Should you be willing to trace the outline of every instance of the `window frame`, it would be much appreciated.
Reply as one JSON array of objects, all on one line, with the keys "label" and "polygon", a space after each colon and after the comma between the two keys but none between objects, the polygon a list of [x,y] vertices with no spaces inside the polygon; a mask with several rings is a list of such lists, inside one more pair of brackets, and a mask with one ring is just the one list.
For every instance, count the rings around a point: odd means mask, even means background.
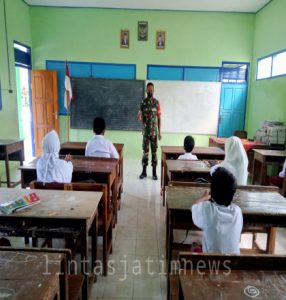
[{"label": "window frame", "polygon": [[[286,53],[286,49],[284,49],[279,51],[278,51],[269,55],[264,56],[257,59],[256,70],[256,81],[265,80],[267,80],[282,77],[286,76],[286,71],[285,69],[285,73],[278,75],[273,75],[273,65],[274,57],[282,53]],[[258,65],[261,60],[268,58],[270,58],[271,56],[271,69],[270,76],[265,78],[258,78]]]}]

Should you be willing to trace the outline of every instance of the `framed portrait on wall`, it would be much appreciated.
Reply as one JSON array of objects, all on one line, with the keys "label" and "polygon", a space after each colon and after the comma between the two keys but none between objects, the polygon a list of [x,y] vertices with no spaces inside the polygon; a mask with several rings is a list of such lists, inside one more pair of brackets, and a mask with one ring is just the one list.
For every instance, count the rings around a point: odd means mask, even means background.
[{"label": "framed portrait on wall", "polygon": [[130,42],[130,35],[129,30],[121,30],[120,33],[120,47],[123,48],[129,48]]},{"label": "framed portrait on wall", "polygon": [[156,49],[165,49],[166,41],[166,35],[165,31],[156,31]]},{"label": "framed portrait on wall", "polygon": [[147,41],[148,39],[148,22],[144,21],[139,21],[138,24],[138,41]]}]

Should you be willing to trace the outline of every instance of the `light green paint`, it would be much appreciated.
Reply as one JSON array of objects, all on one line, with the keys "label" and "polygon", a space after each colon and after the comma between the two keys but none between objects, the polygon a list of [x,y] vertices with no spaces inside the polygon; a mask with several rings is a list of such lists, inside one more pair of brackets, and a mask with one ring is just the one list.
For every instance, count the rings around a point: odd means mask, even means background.
[{"label": "light green paint", "polygon": [[[45,68],[45,60],[65,60],[95,62],[126,63],[136,64],[137,70],[137,79],[146,79],[147,64],[183,65],[198,66],[220,66],[223,60],[240,61],[251,61],[254,20],[254,15],[250,14],[215,13],[155,11],[120,10],[106,9],[83,9],[49,8],[31,7],[31,17],[33,45],[33,68]],[[106,134],[113,142],[120,142],[125,144],[125,156],[135,158],[142,157],[142,137],[140,132],[125,132],[113,131]],[[148,42],[137,42],[137,21],[148,21]],[[181,145],[185,135],[164,134],[160,145]],[[156,30],[166,30],[166,50],[155,50],[155,38]],[[92,137],[91,131],[83,130],[70,130],[70,140],[86,141]],[[120,29],[130,29],[130,49],[125,49],[120,48]],[[67,140],[67,117],[60,117],[60,133],[62,141]],[[208,145],[208,136],[196,136],[197,145]]]},{"label": "light green paint", "polygon": [[286,11],[286,0],[274,0],[256,15],[255,28],[255,34],[253,56],[253,64],[249,97],[247,113],[247,129],[250,136],[259,128],[264,120],[278,120],[286,122],[286,76],[277,78],[256,81],[256,67],[257,59],[263,57],[281,50],[286,49],[286,19],[285,15]]},{"label": "light green paint", "polygon": [[[11,85],[13,93],[9,94],[7,90],[9,87],[8,64],[6,49],[6,45],[4,15],[4,1],[0,0],[0,51],[1,55],[0,64],[0,74],[2,90],[2,111],[0,111],[0,120],[1,124],[0,129],[0,138],[18,138],[19,136],[18,122],[17,118],[18,114],[17,107],[17,100],[16,77],[14,58],[14,48],[13,44],[14,40],[22,43],[31,46],[30,19],[30,8],[20,0],[6,1],[7,28],[8,34],[8,44],[10,61]],[[4,124],[8,126],[3,126]]]}]

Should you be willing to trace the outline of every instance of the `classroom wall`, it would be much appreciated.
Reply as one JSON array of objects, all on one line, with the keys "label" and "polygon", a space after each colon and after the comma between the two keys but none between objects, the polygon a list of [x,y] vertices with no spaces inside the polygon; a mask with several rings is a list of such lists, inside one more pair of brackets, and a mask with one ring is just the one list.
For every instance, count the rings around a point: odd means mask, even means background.
[{"label": "classroom wall", "polygon": [[[125,10],[103,9],[80,9],[31,7],[31,16],[33,47],[33,67],[37,69],[45,68],[45,60],[63,60],[137,64],[137,79],[146,79],[147,64],[203,66],[221,66],[222,60],[251,62],[254,22],[255,16],[251,14],[229,13],[215,13]],[[130,156],[137,157],[141,155],[141,147],[142,139],[139,132],[114,132],[107,132],[107,136],[116,142],[122,142],[126,144],[126,150]],[[148,21],[148,42],[137,41],[137,21]],[[155,30],[166,30],[166,50],[155,50]],[[130,29],[130,49],[125,49],[120,48],[119,29]],[[83,130],[70,130],[70,140],[85,140],[91,137],[91,132]],[[164,135],[161,144],[181,144],[184,136],[180,135]],[[61,139],[66,141],[67,137],[66,131],[67,125],[66,117],[60,117],[61,129]],[[196,137],[197,144],[208,145],[208,139],[205,135]]]},{"label": "classroom wall", "polygon": [[256,15],[253,54],[253,66],[252,70],[250,91],[249,95],[247,113],[247,128],[250,138],[260,126],[264,120],[278,120],[286,122],[286,76],[282,77],[256,81],[256,71],[257,59],[263,57],[281,50],[286,49],[286,19],[285,15],[286,9],[286,0],[274,0]]},{"label": "classroom wall", "polygon": [[8,64],[6,46],[7,46],[5,34],[4,11],[4,0],[0,0],[0,54],[1,52],[0,61],[0,70],[2,101],[2,111],[0,111],[0,138],[18,138],[19,136],[17,104],[16,85],[16,78],[14,58],[14,51],[13,44],[14,40],[30,46],[32,45],[31,31],[30,26],[30,8],[20,0],[6,1],[7,28],[8,34],[8,45],[10,61],[11,85],[12,93],[8,92],[9,87]]}]

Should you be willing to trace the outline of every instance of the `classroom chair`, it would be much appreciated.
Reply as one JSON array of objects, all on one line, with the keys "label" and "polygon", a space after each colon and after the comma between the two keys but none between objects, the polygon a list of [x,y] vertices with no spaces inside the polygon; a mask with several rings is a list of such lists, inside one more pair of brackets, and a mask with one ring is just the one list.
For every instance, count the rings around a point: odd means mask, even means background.
[{"label": "classroom chair", "polygon": [[[188,279],[193,281],[189,288],[196,288],[196,281],[205,279],[200,276],[196,276],[196,271],[198,268],[201,275],[204,272],[210,272],[215,283],[215,276],[217,276],[218,280],[217,284],[222,283],[222,286],[227,286],[228,282],[228,276],[222,275],[222,271],[231,271],[235,270],[236,272],[240,270],[244,272],[247,271],[259,271],[257,272],[266,271],[286,271],[286,255],[246,255],[242,254],[238,255],[232,254],[202,253],[180,252],[178,262],[179,268],[174,274],[169,274],[168,281],[168,299],[177,300],[184,298],[179,280],[179,274],[189,273]],[[210,261],[212,265],[220,266],[215,270],[210,268]],[[243,280],[242,276],[237,275],[238,280]],[[217,291],[217,287],[214,287],[214,291]],[[223,263],[227,261],[227,265]],[[209,291],[211,294],[211,286]],[[272,282],[273,286],[274,282]]]},{"label": "classroom chair", "polygon": [[61,269],[59,274],[60,278],[60,299],[79,300],[80,298],[82,288],[84,280],[84,276],[81,274],[68,274],[69,269],[68,265],[72,258],[72,253],[69,249],[41,248],[34,247],[30,248],[12,247],[4,247],[0,246],[0,254],[2,250],[3,251],[8,252],[8,251],[15,252],[41,253],[59,253],[64,255],[64,259],[61,265]]},{"label": "classroom chair", "polygon": [[100,204],[99,208],[98,221],[98,235],[103,237],[103,275],[107,277],[108,269],[108,258],[112,251],[112,227],[113,211],[110,199],[107,198],[107,184],[87,183],[72,183],[67,186],[68,190],[81,191],[99,191],[103,193]]},{"label": "classroom chair", "polygon": [[235,131],[234,131],[233,135],[239,137],[241,139],[247,139],[247,131],[237,130]]}]

